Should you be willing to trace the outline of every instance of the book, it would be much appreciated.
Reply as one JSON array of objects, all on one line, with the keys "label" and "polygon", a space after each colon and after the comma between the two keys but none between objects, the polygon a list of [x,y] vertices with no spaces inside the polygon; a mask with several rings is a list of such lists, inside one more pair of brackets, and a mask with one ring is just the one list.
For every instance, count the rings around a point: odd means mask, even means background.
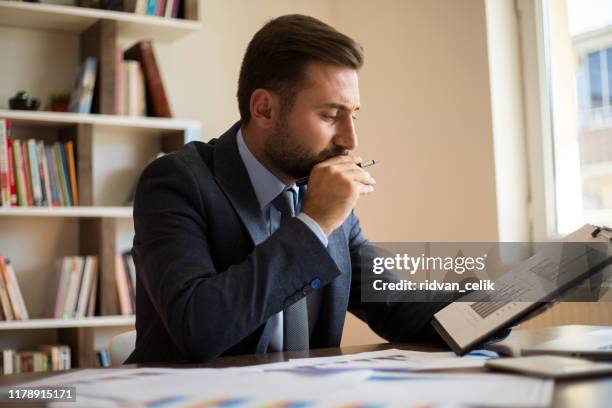
[{"label": "book", "polygon": [[[2,309],[3,314],[6,321],[10,321],[15,320],[15,317],[9,295],[8,290],[6,286],[2,271],[0,271],[0,306]],[[2,264],[2,270],[4,269]]]},{"label": "book", "polygon": [[95,309],[97,297],[98,279],[98,269],[97,265],[93,269],[93,273],[91,289],[88,298],[88,303],[87,307],[86,316],[90,317],[95,315]]},{"label": "book", "polygon": [[43,197],[40,175],[40,171],[38,163],[37,150],[37,143],[35,139],[27,139],[27,152],[29,160],[29,174],[31,182],[32,190],[32,204],[35,206],[41,206]]},{"label": "book", "polygon": [[37,155],[39,159],[39,169],[40,175],[43,194],[43,205],[48,206],[52,206],[52,196],[51,189],[50,176],[45,149],[44,142],[40,141],[37,144]]},{"label": "book", "polygon": [[156,6],[157,0],[149,0],[147,1],[146,14],[149,15],[155,15]]},{"label": "book", "polygon": [[71,257],[64,257],[60,263],[58,271],[59,278],[57,280],[57,287],[55,293],[53,316],[55,318],[61,318],[63,313],[65,301],[69,283],[72,264],[72,260]]},{"label": "book", "polygon": [[5,119],[0,119],[0,202],[3,207],[9,207],[11,204],[10,190],[9,169],[8,144],[8,133]]},{"label": "book", "polygon": [[183,2],[184,12],[184,18],[188,20],[198,20],[199,16],[198,15],[198,0],[180,0]]},{"label": "book", "polygon": [[93,282],[97,275],[96,271],[97,267],[97,256],[86,256],[83,269],[83,276],[78,298],[75,317],[85,317],[87,313],[89,302],[89,298],[91,295]]},{"label": "book", "polygon": [[12,208],[18,205],[18,200],[17,196],[15,172],[13,150],[13,141],[10,137],[7,138],[8,146],[8,152],[9,172],[10,194],[10,204]]},{"label": "book", "polygon": [[83,63],[80,71],[78,75],[72,92],[70,98],[68,110],[70,112],[86,114],[91,113],[94,91],[96,83],[98,60],[92,57],[87,57]]},{"label": "book", "polygon": [[27,148],[27,140],[22,140],[20,145],[21,149],[22,164],[24,168],[25,180],[26,185],[27,203],[28,207],[33,205],[33,189],[30,168],[29,160],[29,156]]},{"label": "book", "polygon": [[129,290],[127,279],[127,275],[125,269],[122,257],[120,254],[116,254],[115,259],[115,278],[119,302],[121,314],[124,315],[132,315],[134,312],[130,299]]},{"label": "book", "polygon": [[43,372],[67,370],[71,368],[70,347],[66,345],[58,344],[56,345],[41,345],[35,350],[20,351],[18,352],[13,349],[5,349],[0,351],[0,373],[5,374],[13,374],[31,372]]},{"label": "book", "polygon": [[49,371],[60,371],[60,358],[59,347],[54,345],[43,345],[38,347],[38,348],[42,353],[46,354],[49,362]]},{"label": "book", "polygon": [[122,97],[124,109],[124,114],[128,116],[147,116],[146,105],[146,95],[144,78],[140,64],[138,61],[125,61],[122,65],[122,71],[125,79],[122,91]]},{"label": "book", "polygon": [[59,156],[60,160],[60,164],[62,171],[63,181],[65,188],[67,205],[70,206],[74,205],[72,197],[72,190],[70,180],[68,165],[66,156],[65,151],[64,144],[60,142],[57,142]]},{"label": "book", "polygon": [[61,197],[59,181],[55,158],[54,149],[52,146],[45,146],[45,154],[50,183],[51,195],[51,206],[62,206],[63,204]]},{"label": "book", "polygon": [[101,349],[96,351],[97,361],[97,366],[102,368],[106,367],[110,367],[110,360],[109,355],[107,349]]},{"label": "book", "polygon": [[135,14],[145,15],[146,13],[147,8],[148,4],[148,0],[125,0],[124,3],[124,11],[129,12],[131,12]]},{"label": "book", "polygon": [[2,374],[11,374],[15,373],[14,363],[15,355],[15,350],[11,349],[4,349],[0,355],[2,359]]},{"label": "book", "polygon": [[67,175],[65,169],[64,162],[62,158],[63,147],[60,141],[53,144],[53,150],[56,170],[57,174],[58,182],[62,205],[67,206],[71,206],[70,197],[70,193],[68,189],[68,180]]},{"label": "book", "polygon": [[126,275],[126,280],[128,288],[128,292],[132,309],[132,311],[136,311],[135,296],[135,276],[133,279],[132,275],[130,263],[131,255],[129,252],[122,253],[122,258],[124,265],[124,271]]},{"label": "book", "polygon": [[27,193],[27,184],[25,179],[26,175],[23,162],[23,158],[21,146],[21,140],[13,140],[13,148],[14,164],[16,180],[16,190],[18,201],[18,206],[28,206]]},{"label": "book", "polygon": [[14,269],[9,258],[4,258],[0,256],[0,278],[4,280],[5,287],[6,287],[14,314],[15,320],[26,320],[29,318],[27,310],[17,279]]},{"label": "book", "polygon": [[81,284],[83,273],[83,257],[73,256],[75,257],[70,257],[70,272],[66,294],[66,298],[63,309],[62,316],[64,318],[74,318],[76,310],[78,295]]},{"label": "book", "polygon": [[138,42],[124,52],[124,60],[132,60],[139,61],[144,74],[145,82],[147,106],[147,115],[157,117],[172,117],[171,111],[155,56],[151,41],[146,40]]},{"label": "book", "polygon": [[70,184],[71,197],[72,205],[77,206],[79,205],[76,173],[73,143],[72,141],[67,141],[64,145],[65,151],[65,155]]}]

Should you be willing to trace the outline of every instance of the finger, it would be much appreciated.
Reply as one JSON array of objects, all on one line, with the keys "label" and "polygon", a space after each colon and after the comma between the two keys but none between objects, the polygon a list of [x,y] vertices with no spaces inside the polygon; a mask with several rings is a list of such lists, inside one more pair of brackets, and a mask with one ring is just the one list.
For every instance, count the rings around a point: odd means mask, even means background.
[{"label": "finger", "polygon": [[369,172],[358,167],[356,168],[347,169],[343,174],[350,176],[354,180],[365,184],[372,185],[376,184],[376,182]]},{"label": "finger", "polygon": [[354,162],[351,156],[345,155],[340,155],[338,156],[334,156],[321,162],[317,164],[317,166],[322,167],[326,167],[328,166],[341,164],[345,163],[350,164],[354,164]]},{"label": "finger", "polygon": [[374,187],[371,185],[369,185],[361,183],[357,183],[357,188],[360,195],[363,195],[371,193],[374,191]]}]

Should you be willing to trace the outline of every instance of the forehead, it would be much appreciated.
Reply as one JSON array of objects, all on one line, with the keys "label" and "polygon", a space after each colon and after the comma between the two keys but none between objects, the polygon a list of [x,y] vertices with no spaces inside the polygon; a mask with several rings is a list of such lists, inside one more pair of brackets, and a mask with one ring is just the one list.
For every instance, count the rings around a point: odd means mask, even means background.
[{"label": "forehead", "polygon": [[359,107],[360,102],[357,71],[351,68],[321,63],[310,63],[306,70],[306,78],[307,86],[301,93],[315,103],[335,103],[345,105],[353,109]]}]

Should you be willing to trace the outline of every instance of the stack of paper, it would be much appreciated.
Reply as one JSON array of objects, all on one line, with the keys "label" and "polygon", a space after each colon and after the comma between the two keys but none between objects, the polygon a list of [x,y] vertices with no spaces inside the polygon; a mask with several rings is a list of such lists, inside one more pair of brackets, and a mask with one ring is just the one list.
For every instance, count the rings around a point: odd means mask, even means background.
[{"label": "stack of paper", "polygon": [[347,407],[399,407],[444,404],[498,407],[542,407],[550,404],[554,382],[511,375],[483,373],[434,373],[410,372],[424,368],[474,367],[483,363],[484,356],[452,357],[445,353],[422,353],[397,350],[334,357],[294,360],[285,363],[226,369],[171,369],[151,368],[129,369],[91,369],[53,377],[33,383],[27,386],[75,386],[77,402],[55,403],[53,406],[78,407],[233,407]]}]

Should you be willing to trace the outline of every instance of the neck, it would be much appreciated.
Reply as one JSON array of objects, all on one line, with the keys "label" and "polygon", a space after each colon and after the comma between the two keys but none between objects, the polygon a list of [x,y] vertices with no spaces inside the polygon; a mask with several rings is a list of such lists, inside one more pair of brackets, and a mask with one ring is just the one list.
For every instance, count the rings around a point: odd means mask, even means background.
[{"label": "neck", "polygon": [[287,175],[281,171],[269,160],[265,154],[265,142],[266,134],[261,129],[255,128],[251,124],[241,127],[242,136],[248,149],[259,162],[285,185],[290,185],[294,183],[295,179]]}]

